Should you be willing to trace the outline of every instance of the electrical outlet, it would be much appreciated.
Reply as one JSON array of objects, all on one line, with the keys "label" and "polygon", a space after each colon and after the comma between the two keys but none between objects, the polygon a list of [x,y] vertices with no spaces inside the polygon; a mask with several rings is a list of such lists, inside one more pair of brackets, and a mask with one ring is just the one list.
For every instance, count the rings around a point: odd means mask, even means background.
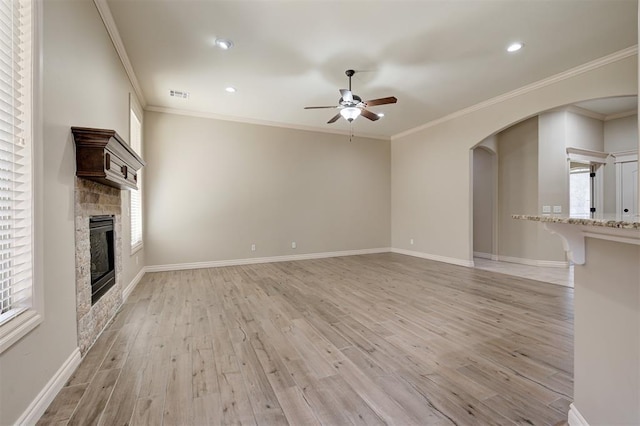
[{"label": "electrical outlet", "polygon": [[553,206],[553,213],[561,213],[562,211],[562,207],[560,206]]},{"label": "electrical outlet", "polygon": [[292,242],[291,244],[291,248],[294,249],[298,248],[297,247],[297,246],[296,242]]},{"label": "electrical outlet", "polygon": [[410,239],[410,245],[413,245],[414,243],[414,239]]},{"label": "electrical outlet", "polygon": [[542,207],[542,212],[545,213],[551,213],[551,206],[546,205]]},{"label": "electrical outlet", "polygon": [[256,251],[256,246],[257,245],[253,244],[251,246],[251,251]]}]

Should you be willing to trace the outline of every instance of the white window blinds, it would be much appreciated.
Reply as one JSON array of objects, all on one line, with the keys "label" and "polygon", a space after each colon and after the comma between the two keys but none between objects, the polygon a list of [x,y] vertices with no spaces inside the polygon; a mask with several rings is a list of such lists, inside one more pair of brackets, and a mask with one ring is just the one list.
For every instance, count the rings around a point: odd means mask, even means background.
[{"label": "white window blinds", "polygon": [[[142,169],[138,173],[137,183],[138,189],[130,191],[131,236],[131,247],[135,248],[142,244],[142,202],[141,198],[142,186]],[[130,123],[130,141],[131,147],[137,154],[141,155],[142,141],[142,131],[141,122],[132,108],[131,112]]]},{"label": "white window blinds", "polygon": [[27,0],[1,0],[0,5],[0,324],[4,323],[32,306],[32,271],[33,267],[32,250],[33,243],[32,220],[32,152],[31,117],[32,104],[31,47],[31,2]]}]

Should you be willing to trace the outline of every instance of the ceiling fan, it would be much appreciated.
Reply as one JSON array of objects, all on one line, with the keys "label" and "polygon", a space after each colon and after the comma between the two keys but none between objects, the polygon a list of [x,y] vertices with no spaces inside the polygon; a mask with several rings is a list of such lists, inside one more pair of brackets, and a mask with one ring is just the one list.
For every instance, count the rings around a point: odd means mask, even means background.
[{"label": "ceiling fan", "polygon": [[351,77],[355,74],[355,70],[346,70],[345,73],[349,80],[349,89],[340,89],[341,97],[337,105],[333,106],[325,106],[305,107],[305,109],[321,109],[338,108],[339,112],[326,123],[331,124],[338,120],[342,116],[349,122],[353,122],[360,114],[370,120],[375,121],[379,119],[379,115],[367,109],[369,107],[387,104],[393,104],[397,102],[396,97],[389,97],[376,99],[372,100],[364,101],[358,96],[352,93],[351,88]]}]

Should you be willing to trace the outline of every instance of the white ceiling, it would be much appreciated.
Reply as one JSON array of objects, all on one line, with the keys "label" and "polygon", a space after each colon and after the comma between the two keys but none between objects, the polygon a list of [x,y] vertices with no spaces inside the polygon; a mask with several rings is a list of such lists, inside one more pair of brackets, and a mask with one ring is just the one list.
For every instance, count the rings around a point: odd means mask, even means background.
[{"label": "white ceiling", "polygon": [[[359,71],[353,78],[353,92],[364,99],[397,96],[398,104],[370,108],[375,112],[384,112],[386,116],[374,123],[360,116],[352,125],[355,133],[389,137],[482,101],[614,52],[637,44],[637,0],[434,0],[408,1],[253,0],[212,1],[108,0],[109,6],[148,105],[185,110],[228,118],[331,130],[349,130],[349,125],[342,119],[330,125],[324,123],[336,113],[332,110],[303,110],[304,106],[335,105],[340,96],[338,89],[347,87],[346,68]],[[213,42],[218,36],[232,39],[236,46],[227,52],[216,48]],[[522,40],[526,47],[516,54],[506,53],[505,47],[514,40]],[[188,100],[172,98],[168,94],[171,89],[190,92]],[[228,86],[236,86],[237,92],[231,95],[223,90]]]},{"label": "white ceiling", "polygon": [[609,116],[635,110],[637,110],[637,104],[638,100],[637,96],[629,96],[625,97],[618,97],[597,99],[576,103],[575,105],[581,108],[595,112],[604,116]]}]

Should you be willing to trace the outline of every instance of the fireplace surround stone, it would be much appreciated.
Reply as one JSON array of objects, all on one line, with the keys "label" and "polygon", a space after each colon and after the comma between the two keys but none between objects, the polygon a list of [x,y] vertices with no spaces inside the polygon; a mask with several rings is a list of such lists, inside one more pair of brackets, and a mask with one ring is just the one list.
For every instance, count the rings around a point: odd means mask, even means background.
[{"label": "fireplace surround stone", "polygon": [[[123,302],[123,286],[121,278],[122,266],[122,243],[121,190],[103,184],[81,178],[75,178],[75,232],[76,252],[75,256],[76,264],[76,301],[78,344],[83,357],[99,334],[116,312]],[[91,265],[89,217],[100,215],[114,215],[115,251],[115,285],[92,306],[91,301]]]}]

